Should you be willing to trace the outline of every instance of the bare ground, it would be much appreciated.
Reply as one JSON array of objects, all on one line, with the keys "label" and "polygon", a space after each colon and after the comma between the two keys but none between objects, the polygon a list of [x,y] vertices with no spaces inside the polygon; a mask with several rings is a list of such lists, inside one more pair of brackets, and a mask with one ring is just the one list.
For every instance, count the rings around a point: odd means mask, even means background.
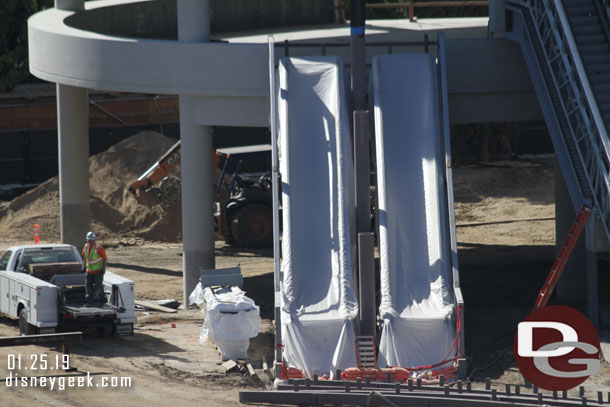
[{"label": "bare ground", "polygon": [[[502,336],[505,332],[514,332],[517,323],[526,316],[552,263],[555,252],[553,170],[552,159],[536,159],[463,167],[454,170],[456,209],[461,281],[466,303],[466,353],[472,357],[470,375],[479,387],[486,376],[499,388],[505,383],[524,384],[523,379],[516,368],[512,356],[512,333]],[[240,250],[217,241],[216,252],[216,267],[240,265],[245,277],[245,290],[261,308],[263,323],[259,336],[252,339],[248,357],[262,379],[256,380],[240,372],[225,374],[218,353],[210,343],[199,344],[198,337],[202,322],[200,310],[182,309],[174,315],[139,310],[135,336],[102,340],[87,336],[83,343],[72,347],[71,361],[81,375],[88,373],[97,380],[103,376],[131,377],[130,388],[93,388],[56,390],[4,386],[0,382],[0,399],[7,405],[15,403],[66,406],[171,406],[229,406],[238,405],[239,390],[268,388],[271,382],[261,371],[263,356],[271,362],[273,349],[272,309],[273,305],[273,260],[271,250],[256,251]],[[109,257],[109,270],[135,280],[137,299],[182,299],[182,261],[180,244],[113,238],[105,241]],[[58,350],[47,347],[30,346],[17,348],[0,348],[0,379],[9,375],[8,354],[20,354],[26,361],[34,355],[47,354],[52,359]],[[586,381],[589,397],[596,397],[595,391],[610,389],[610,367],[604,361],[601,372]],[[0,321],[0,336],[16,335],[18,331],[16,321],[5,318]],[[22,235],[12,239],[9,231],[3,230],[0,249],[22,241]],[[24,370],[15,374],[30,375],[34,372]],[[54,372],[36,372],[49,375]]]}]

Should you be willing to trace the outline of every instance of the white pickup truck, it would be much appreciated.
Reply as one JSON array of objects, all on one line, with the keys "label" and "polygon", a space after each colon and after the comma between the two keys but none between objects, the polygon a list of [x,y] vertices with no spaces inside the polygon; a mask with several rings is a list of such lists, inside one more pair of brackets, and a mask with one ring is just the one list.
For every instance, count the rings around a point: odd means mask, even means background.
[{"label": "white pickup truck", "polygon": [[0,312],[19,319],[19,328],[22,335],[91,329],[96,329],[99,336],[120,336],[133,334],[133,325],[136,321],[135,308],[134,282],[116,274],[106,271],[104,278],[104,291],[107,302],[99,306],[88,306],[85,301],[85,287],[86,275],[83,271],[83,261],[80,253],[74,246],[65,244],[36,244],[10,247],[0,258]]}]

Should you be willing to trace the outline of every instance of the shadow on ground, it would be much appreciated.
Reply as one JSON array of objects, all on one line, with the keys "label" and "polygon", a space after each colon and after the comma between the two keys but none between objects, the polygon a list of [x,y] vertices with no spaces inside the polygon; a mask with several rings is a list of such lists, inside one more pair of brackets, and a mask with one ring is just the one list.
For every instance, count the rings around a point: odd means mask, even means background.
[{"label": "shadow on ground", "polygon": [[110,263],[109,261],[108,266],[111,268],[123,269],[153,274],[171,276],[182,276],[182,271],[176,271],[168,269],[163,268],[159,268],[140,266],[123,263]]},{"label": "shadow on ground", "polygon": [[244,278],[243,288],[249,297],[253,299],[260,308],[260,316],[264,319],[274,319],[274,277],[272,272],[264,274]]},{"label": "shadow on ground", "polygon": [[[487,377],[494,379],[501,377],[507,369],[517,371],[512,348],[517,326],[531,311],[538,294],[544,283],[555,259],[555,246],[511,246],[460,244],[459,252],[460,272],[460,281],[465,303],[465,331],[466,353],[470,359],[469,375],[474,379],[481,380]],[[610,303],[610,298],[603,288],[610,284],[610,276],[602,272],[609,269],[608,263],[600,259],[599,270],[600,304]],[[586,313],[586,304],[566,304]],[[554,294],[548,305],[558,304]]]}]

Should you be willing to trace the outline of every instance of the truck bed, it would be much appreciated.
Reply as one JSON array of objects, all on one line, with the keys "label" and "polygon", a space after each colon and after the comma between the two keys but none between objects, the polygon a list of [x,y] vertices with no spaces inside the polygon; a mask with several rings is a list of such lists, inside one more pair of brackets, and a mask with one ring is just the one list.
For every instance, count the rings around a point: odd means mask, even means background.
[{"label": "truck bed", "polygon": [[88,304],[85,299],[85,286],[81,285],[76,285],[72,286],[67,286],[62,289],[63,299],[64,299],[63,306],[64,311],[72,314],[76,318],[80,317],[108,315],[115,315],[120,312],[120,308],[108,303],[101,305]]},{"label": "truck bed", "polygon": [[85,303],[76,304],[72,303],[73,304],[64,305],[64,310],[73,314],[74,317],[101,316],[99,315],[115,315],[119,312],[119,308],[114,306],[110,304],[105,304],[100,306],[88,305]]}]

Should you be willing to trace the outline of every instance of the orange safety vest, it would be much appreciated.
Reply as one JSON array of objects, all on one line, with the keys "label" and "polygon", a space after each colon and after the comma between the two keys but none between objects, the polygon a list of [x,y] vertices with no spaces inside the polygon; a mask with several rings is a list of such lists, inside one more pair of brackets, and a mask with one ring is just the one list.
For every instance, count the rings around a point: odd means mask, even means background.
[{"label": "orange safety vest", "polygon": [[99,245],[96,243],[91,251],[89,244],[85,244],[83,251],[85,256],[85,260],[87,272],[94,274],[100,274],[104,266],[104,258],[99,255],[98,250]]}]

